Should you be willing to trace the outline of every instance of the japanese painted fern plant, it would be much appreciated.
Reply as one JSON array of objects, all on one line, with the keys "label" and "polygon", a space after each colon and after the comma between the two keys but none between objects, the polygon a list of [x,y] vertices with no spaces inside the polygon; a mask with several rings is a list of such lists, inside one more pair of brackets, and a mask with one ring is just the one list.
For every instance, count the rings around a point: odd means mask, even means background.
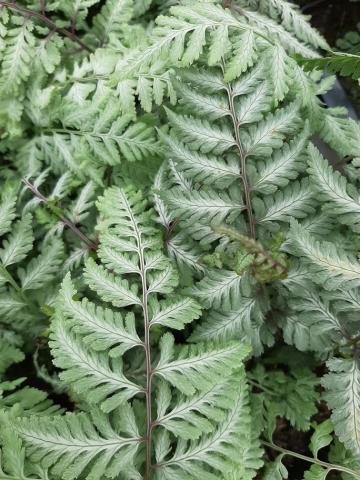
[{"label": "japanese painted fern plant", "polygon": [[[266,480],[289,478],[287,455],[303,459],[311,465],[303,480],[325,479],[335,471],[345,478],[359,478],[360,459],[359,266],[357,247],[359,227],[358,168],[359,126],[340,109],[326,109],[319,97],[332,87],[334,78],[304,71],[295,55],[317,60],[318,50],[330,48],[295,5],[284,0],[184,1],[95,0],[54,2],[0,2],[2,50],[0,96],[4,169],[0,178],[18,181],[20,174],[35,197],[26,203],[22,191],[15,212],[16,194],[5,189],[0,209],[1,243],[0,341],[0,477],[9,480],[46,479],[247,480],[257,477]],[[47,316],[51,317],[49,346],[59,377],[42,376],[67,391],[66,414],[40,391],[26,388],[14,372],[24,353],[32,354],[28,331],[38,324],[47,334]],[[283,428],[310,440],[309,452],[303,455],[279,445]],[[327,143],[341,157],[335,170],[313,144]],[[98,218],[91,208],[97,194]],[[33,246],[41,253],[32,259]]]}]

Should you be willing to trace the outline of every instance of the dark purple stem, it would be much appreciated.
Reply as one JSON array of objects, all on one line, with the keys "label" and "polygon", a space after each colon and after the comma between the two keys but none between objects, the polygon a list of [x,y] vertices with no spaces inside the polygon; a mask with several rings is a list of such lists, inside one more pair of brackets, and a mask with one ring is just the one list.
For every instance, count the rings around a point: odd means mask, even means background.
[{"label": "dark purple stem", "polygon": [[[98,245],[87,237],[76,225],[63,215],[58,215],[58,217],[62,223],[66,226],[77,236],[86,244],[89,249],[93,251],[97,251]],[[42,202],[48,206],[49,199],[42,194],[34,185],[25,178],[23,178],[22,181],[27,188]]]},{"label": "dark purple stem", "polygon": [[91,53],[94,51],[82,42],[74,33],[67,30],[63,28],[59,27],[51,20],[42,13],[34,11],[30,9],[23,7],[11,2],[5,1],[0,0],[0,7],[6,7],[10,9],[14,10],[20,13],[25,16],[28,16],[36,18],[45,24],[52,29],[63,35],[67,37],[74,42],[78,44],[85,50]]}]

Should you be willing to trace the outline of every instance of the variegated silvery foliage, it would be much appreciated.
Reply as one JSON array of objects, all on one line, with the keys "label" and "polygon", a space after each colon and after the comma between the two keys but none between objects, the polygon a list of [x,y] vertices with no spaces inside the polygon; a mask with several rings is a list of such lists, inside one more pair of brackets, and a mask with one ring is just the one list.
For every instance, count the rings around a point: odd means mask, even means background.
[{"label": "variegated silvery foliage", "polygon": [[[336,435],[356,459],[360,453],[360,429],[359,322],[357,318],[359,278],[356,233],[358,229],[358,192],[353,178],[357,176],[359,137],[359,124],[345,118],[343,109],[325,109],[318,97],[332,86],[333,78],[306,74],[288,53],[310,54],[309,46],[327,48],[325,43],[291,4],[279,0],[271,2],[224,2],[228,9],[209,2],[196,2],[170,8],[170,16],[159,17],[158,38],[117,78],[134,73],[150,63],[159,50],[176,69],[172,82],[179,100],[177,106],[166,108],[170,129],[159,132],[169,159],[157,174],[154,187],[155,202],[164,227],[168,251],[185,273],[183,283],[189,284],[189,272],[200,281],[186,290],[207,309],[204,319],[196,324],[190,340],[213,342],[235,340],[250,342],[257,357],[274,344],[281,334],[285,342],[304,352],[312,352],[318,365],[326,360],[328,372],[321,381],[325,392],[323,396],[332,412],[331,416]],[[255,394],[254,405],[267,420],[260,427],[265,435],[271,437],[278,414],[298,428],[308,430],[311,416],[316,412],[317,394],[313,395],[317,377],[307,371],[290,374],[309,386],[309,402],[301,408],[279,409],[279,402],[264,401]],[[352,162],[350,170],[352,181],[331,166],[309,139],[314,135],[317,143],[325,142],[338,153],[341,162]],[[332,469],[318,464],[307,473],[307,478],[325,477]],[[269,468],[268,478],[286,476],[280,460]],[[264,374],[255,368],[253,384],[267,391]],[[275,396],[278,389],[275,378],[269,391]]]},{"label": "variegated silvery foliage", "polygon": [[[39,189],[44,195],[45,201],[29,192],[26,187],[20,188],[19,182],[14,179],[1,183],[0,220],[0,338],[19,347],[25,342],[24,348],[27,353],[32,352],[34,339],[43,334],[48,326],[48,316],[63,277],[67,271],[72,270],[77,276],[79,264],[88,256],[92,242],[86,235],[95,223],[95,212],[92,208],[94,202],[95,188],[91,181],[74,193],[74,187],[79,188],[79,182],[74,182],[69,172],[62,175],[54,185],[44,185],[48,173],[44,171],[42,175],[33,180],[32,188],[40,194]],[[72,226],[75,232],[69,229],[66,222]],[[73,195],[73,199],[69,200],[69,195]],[[76,234],[83,235],[80,239]]]},{"label": "variegated silvery foliage", "polygon": [[98,184],[113,183],[118,176],[126,176],[124,163],[156,158],[158,153],[153,118],[137,119],[134,100],[122,102],[122,90],[107,85],[106,74],[125,58],[129,50],[147,41],[146,22],[141,19],[150,6],[152,0],[84,0],[44,1],[25,0],[17,2],[0,1],[0,37],[1,41],[0,66],[1,77],[0,88],[0,119],[2,131],[2,149],[9,163],[20,171],[20,175],[37,175],[47,167],[57,176],[69,171],[84,184],[90,179]]},{"label": "variegated silvery foliage", "polygon": [[[293,3],[283,0],[85,0],[0,2],[1,68],[0,101],[5,178],[30,177],[36,197],[27,204],[21,195],[17,220],[6,205],[11,195],[4,191],[5,233],[3,243],[4,309],[12,297],[35,308],[8,309],[3,338],[12,340],[10,346],[0,342],[0,426],[1,446],[0,477],[6,479],[83,479],[248,480],[256,476],[268,480],[288,478],[286,456],[298,454],[276,445],[278,426],[311,433],[310,456],[299,456],[312,465],[304,480],[325,478],[336,470],[346,478],[359,478],[359,415],[360,379],[358,359],[358,263],[356,250],[358,227],[358,123],[347,120],[343,109],[325,109],[318,97],[332,87],[333,77],[305,73],[292,54],[316,59],[318,50],[330,48]],[[16,321],[36,312],[36,320],[46,327],[45,314],[54,315],[50,334],[52,354],[74,408],[65,415],[40,392],[25,388],[13,377],[11,365],[23,360]],[[111,187],[99,200],[100,241],[91,255],[64,227],[65,216],[75,228],[83,220],[93,198],[105,185],[125,185],[130,178],[146,190],[162,155],[167,159],[156,177],[153,195],[159,219],[136,189]],[[339,153],[342,173],[335,171],[308,140],[315,134]],[[44,268],[47,248],[62,235],[65,254],[54,248],[58,267]],[[53,295],[60,277],[73,264],[77,264],[88,256],[82,277],[77,269],[65,277],[56,303]],[[316,414],[323,399],[332,411],[332,419],[318,424]],[[85,220],[85,231],[94,242],[94,213]],[[40,270],[37,287],[27,291],[25,279]],[[254,356],[248,364],[247,383],[242,362],[248,355],[250,343]],[[47,196],[47,208],[40,208],[37,188]],[[14,249],[19,265],[7,263]],[[319,386],[319,375],[327,361],[327,371]],[[44,295],[43,276],[52,280]],[[36,221],[31,231],[29,211]],[[77,198],[74,189],[83,188]]]},{"label": "variegated silvery foliage", "polygon": [[[37,355],[36,349],[46,340],[50,314],[64,274],[70,269],[77,277],[81,260],[89,255],[89,246],[76,237],[73,232],[64,231],[65,225],[39,198],[31,196],[24,189],[20,190],[18,182],[14,180],[2,183],[0,207],[0,409],[8,410],[15,405],[26,415],[39,415],[60,413],[60,409],[49,400],[46,393],[30,386],[34,379],[30,379],[30,384],[26,382],[26,377],[32,370],[31,366]],[[63,213],[75,229],[92,226],[94,222],[90,212],[93,201],[94,187],[90,182],[69,202],[64,202],[64,196],[70,194],[74,186],[69,174],[63,174],[48,193],[42,184],[46,177],[45,173],[34,181],[34,188],[41,188],[47,196],[48,207],[59,210],[60,199]],[[48,373],[42,359],[34,363],[38,376],[57,391],[58,387],[56,376]],[[17,458],[14,453],[13,461],[21,463],[21,457]],[[5,447],[4,458],[12,446]],[[23,367],[15,365],[23,361]],[[12,461],[4,459],[5,464]],[[10,434],[9,438],[14,439],[14,435]],[[19,372],[16,377],[14,370]]]},{"label": "variegated silvery foliage", "polygon": [[[0,324],[2,340],[22,345],[22,334],[31,343],[46,327],[46,317],[40,310],[41,306],[51,302],[51,296],[55,293],[52,287],[60,269],[60,265],[64,260],[64,249],[62,240],[55,237],[50,241],[44,242],[38,253],[34,252],[35,242],[33,227],[33,216],[30,211],[17,213],[18,190],[15,186],[3,184],[0,208],[0,225],[1,241],[0,260],[1,283],[0,306],[1,315]],[[46,284],[47,289],[43,290]]]},{"label": "variegated silvery foliage", "polygon": [[5,422],[23,442],[28,460],[46,472],[47,478],[90,479],[116,478],[121,479],[204,479],[253,478],[261,464],[261,451],[250,416],[248,391],[242,362],[250,350],[247,345],[237,342],[177,344],[173,332],[180,331],[201,315],[200,305],[193,299],[176,293],[178,275],[170,260],[163,254],[161,235],[152,210],[140,192],[129,186],[124,188],[112,187],[97,202],[100,214],[98,260],[87,259],[82,279],[89,288],[88,298],[79,299],[71,275],[65,276],[55,308],[56,312],[51,326],[50,343],[55,365],[61,369],[60,377],[70,390],[81,412],[68,413],[64,416],[6,417]]},{"label": "variegated silvery foliage", "polygon": [[[338,111],[324,108],[317,96],[331,87],[332,79],[319,80],[316,76],[307,76],[278,42],[272,43],[255,34],[251,48],[243,33],[239,41],[244,52],[240,62],[227,47],[226,41],[221,48],[215,38],[209,37],[209,45],[202,44],[203,57],[194,69],[178,69],[173,82],[179,98],[178,107],[166,110],[171,130],[160,134],[170,159],[160,171],[155,182],[155,196],[162,222],[166,228],[168,251],[180,264],[206,276],[192,291],[206,306],[221,311],[222,329],[216,315],[197,333],[211,339],[240,335],[251,339],[255,353],[261,353],[264,345],[272,346],[275,324],[264,321],[269,308],[269,294],[258,295],[257,283],[283,279],[284,284],[293,276],[280,249],[291,218],[306,219],[308,229],[314,231],[322,225],[330,226],[329,218],[317,213],[321,204],[307,171],[311,157],[317,154],[314,147],[309,146],[309,136],[316,133],[337,149],[341,156],[356,155],[358,143],[358,123],[337,116]],[[230,11],[206,4],[193,7],[176,7],[171,12],[182,18],[193,18],[204,23],[205,15],[230,18]],[[237,302],[245,309],[235,322],[222,317],[225,310],[232,315],[242,309]],[[175,23],[175,17],[169,17],[161,22]],[[278,295],[284,290],[282,284],[275,283],[280,289]],[[249,304],[240,300],[239,291]],[[336,133],[337,146],[332,139]]]},{"label": "variegated silvery foliage", "polygon": [[30,478],[25,475],[36,475],[32,478],[47,478],[37,474],[42,470],[40,466],[32,466],[25,461],[24,450],[20,438],[8,425],[5,415],[15,415],[19,411],[26,416],[55,415],[61,413],[61,409],[47,398],[47,394],[25,383],[28,370],[18,366],[17,370],[21,373],[16,376],[11,371],[21,362],[25,362],[25,352],[31,357],[35,340],[48,326],[47,316],[42,312],[42,307],[50,303],[58,288],[60,264],[64,259],[64,251],[62,239],[54,237],[52,241],[40,243],[33,230],[34,218],[30,211],[22,208],[25,204],[18,199],[18,187],[10,182],[2,185],[0,208],[0,236],[1,240],[0,257],[0,424],[0,478],[9,480]]}]

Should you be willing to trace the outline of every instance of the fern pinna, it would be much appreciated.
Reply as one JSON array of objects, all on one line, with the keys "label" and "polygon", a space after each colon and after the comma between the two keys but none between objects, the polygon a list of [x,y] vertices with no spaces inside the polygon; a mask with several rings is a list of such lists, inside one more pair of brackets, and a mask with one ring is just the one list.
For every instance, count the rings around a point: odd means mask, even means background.
[{"label": "fern pinna", "polygon": [[[64,280],[56,307],[56,313],[51,329],[51,347],[55,365],[64,371],[59,375],[74,393],[74,398],[85,413],[68,413],[64,417],[17,419],[12,424],[27,446],[30,460],[51,470],[52,474],[67,479],[76,479],[83,473],[88,479],[106,477],[159,479],[178,478],[227,478],[225,473],[240,467],[251,474],[257,465],[261,465],[259,448],[254,437],[248,409],[248,395],[241,361],[248,355],[250,347],[237,343],[175,345],[172,330],[179,331],[202,314],[196,300],[175,294],[177,272],[162,252],[162,243],[154,221],[154,214],[140,193],[130,187],[114,188],[107,190],[97,203],[101,217],[100,229],[99,264],[90,258],[86,263],[83,280],[102,301],[103,306],[85,298],[79,300],[69,274]],[[250,452],[248,442],[253,444]]]}]

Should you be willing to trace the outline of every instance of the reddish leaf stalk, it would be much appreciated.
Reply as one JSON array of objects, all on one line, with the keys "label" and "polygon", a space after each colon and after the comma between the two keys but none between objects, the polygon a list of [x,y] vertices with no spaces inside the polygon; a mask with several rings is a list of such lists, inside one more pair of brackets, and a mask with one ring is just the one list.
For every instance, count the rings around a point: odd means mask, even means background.
[{"label": "reddish leaf stalk", "polygon": [[[77,236],[86,244],[89,249],[96,252],[98,247],[97,243],[91,240],[71,221],[63,215],[58,215],[61,222],[66,226]],[[27,188],[43,203],[47,205],[49,204],[49,199],[42,194],[34,185],[25,178],[23,178],[22,181]]]}]

